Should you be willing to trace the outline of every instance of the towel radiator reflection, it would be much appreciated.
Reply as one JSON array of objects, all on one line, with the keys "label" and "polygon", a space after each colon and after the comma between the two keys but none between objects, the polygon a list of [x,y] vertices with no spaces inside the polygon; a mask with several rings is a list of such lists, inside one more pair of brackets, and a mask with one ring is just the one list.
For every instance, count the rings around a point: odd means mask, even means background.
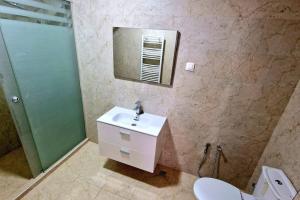
[{"label": "towel radiator reflection", "polygon": [[164,37],[162,36],[142,36],[142,42],[141,61],[141,65],[140,80],[158,83],[162,82],[161,81],[161,75],[163,59],[164,47]]}]

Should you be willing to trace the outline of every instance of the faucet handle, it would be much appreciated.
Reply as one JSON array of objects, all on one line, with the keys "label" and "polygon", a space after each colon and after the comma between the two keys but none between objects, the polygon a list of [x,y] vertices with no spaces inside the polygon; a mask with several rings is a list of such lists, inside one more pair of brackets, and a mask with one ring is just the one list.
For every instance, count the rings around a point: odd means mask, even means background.
[{"label": "faucet handle", "polygon": [[142,107],[141,102],[140,100],[136,101],[135,105],[136,103],[136,107],[133,109],[136,110],[136,114],[139,115],[143,114],[144,112]]}]

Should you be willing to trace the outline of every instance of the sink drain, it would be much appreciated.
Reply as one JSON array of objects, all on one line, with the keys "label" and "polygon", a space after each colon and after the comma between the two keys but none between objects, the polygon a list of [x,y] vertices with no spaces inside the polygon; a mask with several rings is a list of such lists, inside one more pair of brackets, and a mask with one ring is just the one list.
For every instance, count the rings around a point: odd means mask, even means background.
[{"label": "sink drain", "polygon": [[136,126],[136,124],[134,123],[132,123],[131,126]]}]

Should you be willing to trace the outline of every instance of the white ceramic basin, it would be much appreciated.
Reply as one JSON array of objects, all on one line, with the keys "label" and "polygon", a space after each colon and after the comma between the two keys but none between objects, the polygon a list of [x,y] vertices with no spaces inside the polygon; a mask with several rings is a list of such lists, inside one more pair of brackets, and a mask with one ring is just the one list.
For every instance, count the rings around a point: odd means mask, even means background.
[{"label": "white ceramic basin", "polygon": [[96,121],[101,122],[128,129],[136,131],[155,136],[158,136],[166,120],[166,117],[145,113],[139,116],[139,120],[138,121],[134,120],[134,119],[136,115],[134,110],[127,109],[119,107],[116,106],[104,114],[99,118]]}]

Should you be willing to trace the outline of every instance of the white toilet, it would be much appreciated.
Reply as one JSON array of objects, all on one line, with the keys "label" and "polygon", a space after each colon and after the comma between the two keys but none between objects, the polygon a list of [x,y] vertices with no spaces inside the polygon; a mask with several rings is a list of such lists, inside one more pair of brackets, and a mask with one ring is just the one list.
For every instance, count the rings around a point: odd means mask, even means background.
[{"label": "white toilet", "polygon": [[262,172],[252,195],[244,193],[237,188],[223,181],[211,178],[199,178],[194,184],[194,194],[198,200],[292,200],[296,195],[296,191],[292,184],[282,170],[264,166],[262,168]]}]

